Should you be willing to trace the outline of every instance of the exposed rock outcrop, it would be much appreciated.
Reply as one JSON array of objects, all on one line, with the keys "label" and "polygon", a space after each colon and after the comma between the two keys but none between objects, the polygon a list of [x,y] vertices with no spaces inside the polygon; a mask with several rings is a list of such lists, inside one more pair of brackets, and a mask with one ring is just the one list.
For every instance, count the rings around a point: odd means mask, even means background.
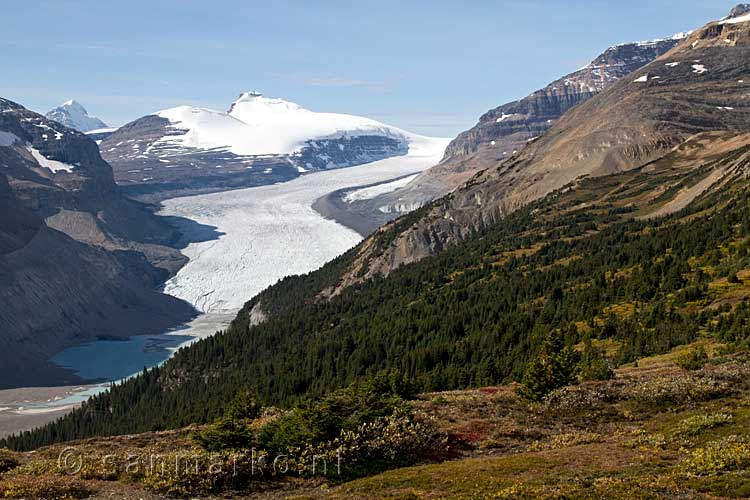
[{"label": "exposed rock outcrop", "polygon": [[750,22],[728,23],[714,22],[692,34],[675,48],[648,65],[616,83],[594,97],[568,111],[547,133],[514,156],[476,175],[450,195],[435,202],[421,212],[385,227],[369,239],[360,249],[356,265],[344,277],[342,287],[377,274],[387,275],[393,269],[433,254],[500,219],[509,212],[585,176],[599,176],[637,168],[665,155],[692,136],[702,132],[722,130],[741,132],[750,130],[750,55]]},{"label": "exposed rock outcrop", "polygon": [[123,197],[114,182],[111,167],[101,159],[96,143],[83,134],[34,113],[13,102],[0,98],[0,271],[0,388],[18,385],[75,383],[75,377],[45,361],[62,348],[101,337],[116,338],[160,332],[194,316],[192,306],[158,292],[161,283],[184,263],[184,257],[176,250],[165,245],[178,237],[171,227],[152,214],[148,207]]},{"label": "exposed rock outcrop", "polygon": [[450,143],[440,164],[426,171],[405,187],[365,203],[372,212],[378,211],[390,214],[392,219],[447,194],[468,180],[479,171],[511,157],[536,138],[542,136],[567,111],[591,98],[626,75],[642,67],[673,48],[687,35],[679,34],[667,39],[618,45],[609,48],[586,66],[553,82],[522,99],[502,105],[484,114],[473,128],[462,133]]}]

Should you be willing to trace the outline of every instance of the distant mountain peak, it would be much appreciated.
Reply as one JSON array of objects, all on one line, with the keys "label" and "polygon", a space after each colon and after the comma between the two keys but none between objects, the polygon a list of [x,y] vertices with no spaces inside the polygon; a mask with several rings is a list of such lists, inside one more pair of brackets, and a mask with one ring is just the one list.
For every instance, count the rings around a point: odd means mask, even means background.
[{"label": "distant mountain peak", "polygon": [[732,9],[727,17],[722,20],[732,19],[750,13],[750,4],[746,3],[741,3],[736,6]]},{"label": "distant mountain peak", "polygon": [[255,91],[247,91],[249,92],[245,92],[241,93],[238,100],[250,100],[262,97],[263,95],[262,93]]},{"label": "distant mountain peak", "polygon": [[107,128],[106,124],[98,118],[90,116],[87,111],[80,103],[72,99],[51,110],[45,116],[47,118],[84,133],[97,129]]}]

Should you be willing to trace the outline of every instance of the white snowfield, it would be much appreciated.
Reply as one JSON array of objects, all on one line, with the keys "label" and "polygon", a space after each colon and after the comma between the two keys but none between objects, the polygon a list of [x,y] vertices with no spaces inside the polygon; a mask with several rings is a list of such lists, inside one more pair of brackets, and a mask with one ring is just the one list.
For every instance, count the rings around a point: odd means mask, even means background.
[{"label": "white snowfield", "polygon": [[237,311],[252,297],[285,276],[310,272],[356,245],[362,239],[359,234],[317,213],[311,206],[318,198],[337,190],[378,183],[423,171],[440,162],[449,139],[418,138],[411,142],[408,154],[355,167],[309,174],[287,183],[218,193],[165,200],[162,214],[189,218],[199,223],[213,226],[225,234],[217,240],[191,244],[182,252],[191,259],[165,286],[166,293],[190,302],[200,311],[210,313]]},{"label": "white snowfield", "polygon": [[349,203],[356,201],[369,200],[377,197],[381,195],[389,193],[406,186],[413,180],[417,178],[419,174],[414,174],[388,183],[378,184],[374,186],[353,190],[346,193],[343,200]]},{"label": "white snowfield", "polygon": [[116,127],[104,127],[106,128],[101,128],[90,130],[84,133],[87,135],[92,135],[106,133],[112,133],[118,130],[118,128]]},{"label": "white snowfield", "polygon": [[31,146],[27,146],[27,149],[40,166],[48,169],[55,173],[63,171],[68,172],[72,172],[75,167],[71,165],[59,161],[46,158],[41,152]]},{"label": "white snowfield", "polygon": [[367,135],[387,136],[405,144],[420,137],[397,128],[366,118],[343,114],[314,112],[282,99],[267,98],[256,92],[245,92],[233,103],[227,113],[189,106],[182,106],[161,111],[155,114],[168,120],[173,128],[186,130],[185,135],[165,136],[159,142],[200,149],[225,148],[237,155],[244,156],[273,155],[287,155],[299,151],[308,140],[316,140]]},{"label": "white snowfield", "polygon": [[750,13],[742,15],[741,16],[728,19],[721,20],[718,24],[736,24],[746,22],[750,22]]}]

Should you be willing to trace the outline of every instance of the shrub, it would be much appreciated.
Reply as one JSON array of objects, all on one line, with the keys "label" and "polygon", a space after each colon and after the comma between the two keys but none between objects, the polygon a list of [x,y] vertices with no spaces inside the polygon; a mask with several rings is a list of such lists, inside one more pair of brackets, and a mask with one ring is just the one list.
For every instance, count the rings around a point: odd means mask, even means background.
[{"label": "shrub", "polygon": [[354,430],[342,431],[339,437],[317,446],[308,446],[302,455],[308,457],[324,457],[328,464],[336,463],[341,465],[341,472],[343,476],[351,478],[364,476],[392,468],[412,465],[426,459],[437,458],[443,455],[447,449],[447,436],[438,430],[433,420],[422,415],[418,415],[403,409],[398,409],[391,415],[379,418],[371,422],[364,423]]},{"label": "shrub", "polygon": [[195,432],[191,436],[194,442],[208,451],[234,450],[249,449],[255,446],[255,436],[249,424],[260,415],[261,408],[257,405],[254,392],[250,389],[242,389],[227,406],[223,417],[213,424]]},{"label": "shrub", "polygon": [[545,396],[556,389],[569,385],[575,381],[578,367],[578,353],[569,347],[563,347],[559,333],[551,333],[537,358],[529,364],[523,377],[522,384],[517,391],[518,395],[531,402],[541,402]]},{"label": "shrub", "polygon": [[703,346],[682,354],[677,358],[676,362],[679,367],[686,370],[693,371],[703,368],[708,361],[708,356]]},{"label": "shrub", "polygon": [[0,498],[20,498],[54,500],[68,500],[88,497],[92,492],[83,482],[76,478],[53,475],[42,475],[21,474],[4,477],[0,482]]},{"label": "shrub", "polygon": [[641,382],[627,388],[624,392],[624,397],[642,405],[662,407],[672,405],[678,405],[693,402],[705,401],[730,393],[730,385],[707,375],[690,375],[655,378]]},{"label": "shrub", "polygon": [[206,450],[211,451],[233,450],[252,449],[255,445],[255,433],[249,426],[248,421],[235,421],[227,418],[223,418],[213,424],[194,432],[191,437],[194,442]]},{"label": "shrub", "polygon": [[678,425],[675,433],[679,435],[695,436],[707,430],[731,423],[733,419],[732,415],[725,413],[714,413],[716,414],[704,415],[698,415],[687,418],[681,421]]},{"label": "shrub", "polygon": [[547,395],[544,400],[547,409],[562,413],[576,413],[582,411],[591,411],[595,409],[602,408],[607,401],[612,397],[600,389],[585,385],[580,386],[564,387],[556,390]]},{"label": "shrub", "polygon": [[390,384],[382,384],[376,381],[366,381],[352,384],[348,388],[335,391],[317,402],[300,404],[282,417],[263,426],[258,435],[258,442],[261,447],[274,454],[283,453],[292,448],[303,448],[310,444],[316,444],[335,439],[344,431],[353,431],[361,425],[392,414],[398,409],[404,409],[408,407],[402,398],[393,392]]},{"label": "shrub", "polygon": [[142,480],[144,485],[155,492],[171,496],[184,497],[203,496],[243,487],[251,476],[252,456],[242,453],[211,454],[207,453],[172,453],[160,457],[159,463],[145,468]]},{"label": "shrub", "polygon": [[539,451],[549,449],[558,449],[587,444],[598,443],[603,442],[603,437],[599,434],[586,431],[575,431],[569,433],[555,434],[548,442],[535,441],[530,447],[530,451]]},{"label": "shrub", "polygon": [[694,474],[699,475],[726,471],[745,470],[750,466],[750,444],[744,439],[737,436],[731,436],[721,440],[711,442],[704,448],[696,449],[688,459],[683,462],[682,469],[689,474]]},{"label": "shrub", "polygon": [[667,444],[666,436],[660,433],[652,434],[647,433],[646,431],[642,429],[634,432],[635,437],[632,440],[625,442],[625,446],[635,448],[640,448],[644,447],[649,448],[664,448]]},{"label": "shrub", "polygon": [[0,474],[4,473],[18,466],[19,464],[14,454],[10,450],[4,449],[0,449]]},{"label": "shrub", "polygon": [[602,381],[614,379],[615,374],[606,358],[601,351],[593,347],[590,341],[587,341],[585,345],[582,359],[579,365],[579,377],[581,381]]},{"label": "shrub", "polygon": [[226,419],[234,421],[243,420],[252,420],[258,417],[262,408],[257,403],[255,393],[251,388],[245,388],[239,392],[229,404],[225,410],[224,415]]}]

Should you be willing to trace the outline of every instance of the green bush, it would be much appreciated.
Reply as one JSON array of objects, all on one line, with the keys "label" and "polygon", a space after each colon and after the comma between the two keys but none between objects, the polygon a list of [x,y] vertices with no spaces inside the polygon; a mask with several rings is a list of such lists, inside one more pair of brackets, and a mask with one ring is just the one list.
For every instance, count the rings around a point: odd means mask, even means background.
[{"label": "green bush", "polygon": [[736,436],[731,436],[721,440],[711,442],[704,448],[696,449],[692,454],[682,465],[682,469],[689,474],[701,475],[706,474],[729,471],[747,470],[750,466],[750,444],[743,438]]},{"label": "green bush", "polygon": [[578,368],[579,354],[570,347],[563,347],[561,336],[554,332],[546,340],[538,357],[529,364],[522,379],[522,386],[518,388],[517,393],[523,398],[529,401],[536,402],[542,401],[546,395],[557,389],[572,384],[576,379]]},{"label": "green bush", "polygon": [[0,474],[4,473],[12,469],[16,468],[19,464],[14,454],[10,450],[4,449],[0,449]]},{"label": "green bush", "polygon": [[371,422],[378,418],[391,415],[396,409],[408,407],[405,401],[395,392],[391,381],[396,379],[389,376],[385,378],[379,376],[367,381],[354,383],[347,388],[335,391],[317,402],[300,404],[285,415],[263,426],[257,436],[260,447],[272,453],[283,453],[292,448],[303,448],[307,445],[336,439],[342,431],[351,431],[366,423]]},{"label": "green bush", "polygon": [[209,451],[235,450],[250,449],[254,447],[256,443],[254,431],[249,426],[249,422],[242,420],[232,420],[227,418],[223,418],[213,424],[193,433],[191,437],[196,444]]},{"label": "green bush", "polygon": [[251,388],[245,388],[239,392],[226,408],[224,414],[225,418],[235,421],[242,420],[253,420],[259,416],[261,408],[257,403],[255,393]]},{"label": "green bush", "polygon": [[678,357],[676,362],[679,367],[686,370],[694,371],[703,368],[709,359],[707,353],[702,346],[698,348],[682,354]]},{"label": "green bush", "polygon": [[704,415],[696,415],[683,420],[678,424],[675,434],[680,435],[695,436],[700,434],[704,431],[731,423],[733,420],[733,416],[726,413],[714,413],[716,414]]},{"label": "green bush", "polygon": [[229,490],[242,488],[246,485],[252,474],[252,456],[244,453],[207,453],[173,453],[160,457],[161,461],[154,466],[146,468],[142,482],[150,490],[170,496],[183,497],[205,496]]},{"label": "green bush", "polygon": [[213,424],[193,433],[192,438],[195,443],[209,451],[235,450],[250,449],[255,446],[255,435],[249,424],[257,418],[261,408],[257,405],[254,392],[249,389],[242,389],[226,407],[224,416]]},{"label": "green bush", "polygon": [[0,498],[15,498],[53,500],[67,500],[85,498],[91,495],[91,490],[81,481],[75,478],[56,475],[42,475],[20,474],[6,477],[0,480]]},{"label": "green bush", "polygon": [[697,374],[684,374],[682,375],[656,378],[633,384],[624,389],[622,397],[644,407],[662,409],[666,407],[711,400],[733,392],[730,384],[714,377]]},{"label": "green bush", "polygon": [[593,347],[590,341],[586,341],[582,359],[579,365],[579,377],[581,381],[602,381],[614,379],[615,374],[606,358],[600,350]]},{"label": "green bush", "polygon": [[[400,407],[390,415],[364,423],[352,430],[343,431],[337,438],[314,446],[310,446],[303,452],[303,456],[324,458],[329,467],[333,464],[337,465],[336,474],[348,479],[375,474],[392,468],[409,466],[426,460],[442,456],[447,449],[447,436],[438,430],[432,419],[416,414]],[[334,471],[328,469],[329,474]]]}]

